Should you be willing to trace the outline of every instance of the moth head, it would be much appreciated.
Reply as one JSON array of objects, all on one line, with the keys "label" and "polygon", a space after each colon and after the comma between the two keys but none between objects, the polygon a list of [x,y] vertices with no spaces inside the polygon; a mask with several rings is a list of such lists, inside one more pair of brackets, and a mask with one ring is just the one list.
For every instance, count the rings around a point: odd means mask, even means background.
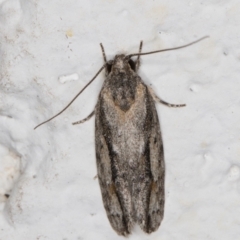
[{"label": "moth head", "polygon": [[136,69],[136,65],[135,63],[130,57],[123,54],[119,54],[121,55],[116,55],[114,59],[107,62],[106,66],[107,72],[107,73],[111,73],[113,71],[122,72],[131,71],[129,70],[135,71]]}]

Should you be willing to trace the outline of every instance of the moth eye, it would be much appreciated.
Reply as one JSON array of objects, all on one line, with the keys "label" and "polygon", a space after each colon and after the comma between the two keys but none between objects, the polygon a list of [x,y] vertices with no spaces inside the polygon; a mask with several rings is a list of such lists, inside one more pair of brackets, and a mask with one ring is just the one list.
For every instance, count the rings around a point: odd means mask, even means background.
[{"label": "moth eye", "polygon": [[108,73],[110,73],[112,70],[112,64],[107,63],[106,68]]},{"label": "moth eye", "polygon": [[128,62],[131,68],[131,69],[135,71],[136,70],[136,66],[135,62],[131,59],[130,58]]}]

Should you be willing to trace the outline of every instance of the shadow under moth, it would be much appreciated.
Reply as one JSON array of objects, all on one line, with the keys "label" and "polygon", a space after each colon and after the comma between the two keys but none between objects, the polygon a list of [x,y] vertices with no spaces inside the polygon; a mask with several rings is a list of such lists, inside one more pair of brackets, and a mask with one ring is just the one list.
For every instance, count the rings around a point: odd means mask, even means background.
[{"label": "shadow under moth", "polygon": [[[155,53],[183,48],[196,43],[208,37],[208,35],[198,40],[182,46],[143,53],[141,53],[142,45],[142,41],[140,44],[139,53],[124,55],[125,54],[116,55],[113,60],[107,61],[104,49],[101,43],[104,64],[93,78],[72,100],[63,110],[46,121],[36,126],[35,129],[41,125],[51,120],[59,115],[69,107],[72,103],[93,81],[103,69],[105,69],[106,77],[99,95],[97,103],[93,112],[86,118],[72,124],[77,124],[82,123],[89,119],[95,114],[95,140],[97,167],[97,174],[101,190],[103,202],[110,223],[114,230],[120,235],[126,236],[131,233],[134,223],[138,224],[144,232],[149,233],[157,230],[160,225],[164,215],[164,179],[165,173],[163,145],[160,128],[155,102],[159,102],[171,107],[182,107],[186,104],[170,104],[158,98],[151,88],[146,85],[137,73],[140,65],[140,56]],[[131,60],[133,56],[138,56],[135,61]]]}]

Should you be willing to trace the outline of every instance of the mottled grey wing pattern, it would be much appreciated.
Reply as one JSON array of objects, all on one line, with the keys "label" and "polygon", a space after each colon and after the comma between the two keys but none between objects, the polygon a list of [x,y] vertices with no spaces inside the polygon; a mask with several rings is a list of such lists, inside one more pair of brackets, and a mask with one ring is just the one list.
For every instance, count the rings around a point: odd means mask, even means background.
[{"label": "mottled grey wing pattern", "polygon": [[164,154],[162,138],[160,130],[160,126],[156,109],[155,105],[153,101],[151,101],[151,105],[153,116],[153,122],[151,130],[151,135],[149,140],[150,152],[150,159],[151,169],[152,181],[150,193],[150,198],[148,210],[148,226],[146,232],[150,233],[154,231],[159,227],[164,215],[164,210],[165,196],[164,189],[165,171]]},{"label": "mottled grey wing pattern", "polygon": [[96,153],[98,173],[98,177],[101,189],[103,201],[109,220],[113,228],[121,235],[126,235],[130,233],[134,223],[138,223],[145,232],[150,233],[156,230],[159,226],[162,220],[164,211],[164,166],[163,147],[157,113],[153,99],[145,84],[137,77],[135,101],[134,99],[129,110],[123,112],[120,107],[116,106],[116,102],[107,85],[107,80],[101,91],[96,108],[96,124],[95,129]]}]

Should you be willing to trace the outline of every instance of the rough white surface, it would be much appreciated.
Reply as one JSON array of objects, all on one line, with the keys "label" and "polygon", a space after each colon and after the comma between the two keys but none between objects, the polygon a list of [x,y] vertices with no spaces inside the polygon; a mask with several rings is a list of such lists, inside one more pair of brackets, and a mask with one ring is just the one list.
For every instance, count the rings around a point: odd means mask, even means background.
[{"label": "rough white surface", "polygon": [[[34,127],[62,109],[95,74],[102,65],[103,61],[99,42],[103,43],[108,59],[120,52],[130,53],[137,52],[140,40],[144,40],[143,51],[147,51],[182,45],[208,34],[211,38],[183,50],[162,53],[142,57],[142,65],[139,73],[147,84],[151,85],[161,98],[171,103],[186,103],[188,107],[176,109],[161,105],[157,105],[164,142],[166,169],[166,202],[164,219],[158,231],[150,235],[144,234],[137,226],[129,239],[200,240],[204,239],[215,240],[238,239],[240,235],[240,95],[240,4],[238,0],[180,1],[172,0],[141,1],[106,0],[94,1],[62,0],[0,0],[0,131],[0,200],[1,204],[0,223],[0,240],[82,240],[123,239],[112,230],[105,213],[102,202],[98,182],[94,177],[96,173],[94,142],[94,118],[81,125],[74,126],[70,124],[87,116],[94,108],[104,77],[104,72],[97,79],[76,101],[69,109],[56,119],[34,131]],[[59,80],[60,76],[79,75],[78,81],[66,81],[63,85]],[[3,194],[10,194],[9,199],[5,198]]]}]

